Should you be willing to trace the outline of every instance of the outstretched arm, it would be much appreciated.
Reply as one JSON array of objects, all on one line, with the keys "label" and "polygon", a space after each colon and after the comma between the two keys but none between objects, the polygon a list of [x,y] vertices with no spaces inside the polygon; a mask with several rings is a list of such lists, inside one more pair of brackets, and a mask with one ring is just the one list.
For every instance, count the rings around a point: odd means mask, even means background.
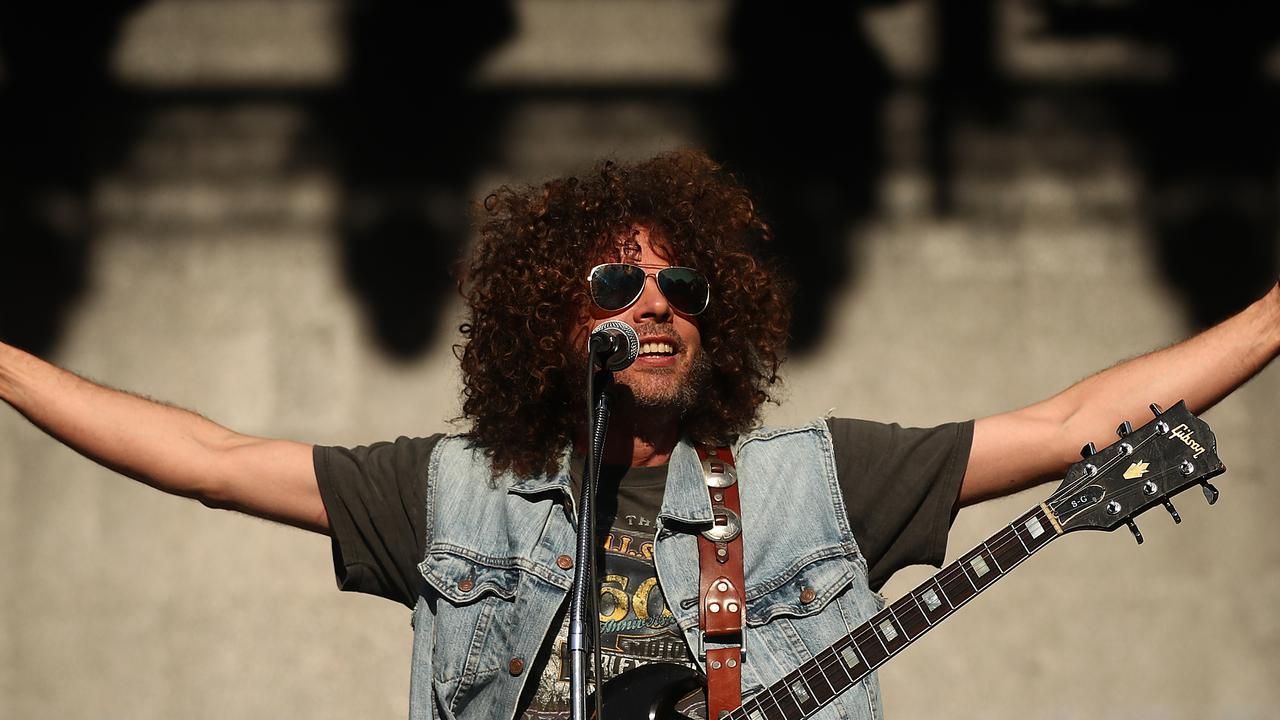
[{"label": "outstretched arm", "polygon": [[328,531],[328,520],[316,483],[310,445],[251,437],[235,433],[197,414],[101,386],[0,342],[0,397],[41,429],[88,458],[125,475],[169,493],[195,498],[209,506],[236,510],[322,533]]},{"label": "outstretched arm", "polygon": [[1275,285],[1268,294],[1232,318],[1188,340],[1117,365],[1081,381],[1050,398],[1027,407],[977,420],[974,431],[973,444],[958,503],[962,506],[1015,492],[1039,483],[1061,478],[1068,467],[1080,459],[1079,449],[1090,441],[1102,448],[1115,440],[1114,430],[1121,420],[1142,418],[1152,401],[1167,407],[1183,399],[1194,414],[1204,412],[1263,369],[1280,351],[1280,284]]}]

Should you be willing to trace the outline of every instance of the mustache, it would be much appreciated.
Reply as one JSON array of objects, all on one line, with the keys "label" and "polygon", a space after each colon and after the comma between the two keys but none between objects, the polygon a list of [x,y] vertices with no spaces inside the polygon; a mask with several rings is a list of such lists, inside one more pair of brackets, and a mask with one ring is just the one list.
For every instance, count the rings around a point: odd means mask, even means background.
[{"label": "mustache", "polygon": [[649,323],[635,328],[636,331],[642,343],[646,338],[659,337],[664,337],[668,338],[676,349],[681,349],[683,345],[682,340],[676,331],[672,323]]}]

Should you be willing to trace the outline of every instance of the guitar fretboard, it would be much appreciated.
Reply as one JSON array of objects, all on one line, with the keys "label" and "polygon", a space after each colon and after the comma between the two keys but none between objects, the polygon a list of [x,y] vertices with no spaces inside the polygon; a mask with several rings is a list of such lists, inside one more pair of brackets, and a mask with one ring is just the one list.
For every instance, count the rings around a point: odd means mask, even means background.
[{"label": "guitar fretboard", "polygon": [[851,633],[755,696],[725,717],[734,720],[792,720],[809,717],[921,636],[1056,537],[1058,533],[1043,508],[1037,506],[940,571],[930,579],[889,605]]}]

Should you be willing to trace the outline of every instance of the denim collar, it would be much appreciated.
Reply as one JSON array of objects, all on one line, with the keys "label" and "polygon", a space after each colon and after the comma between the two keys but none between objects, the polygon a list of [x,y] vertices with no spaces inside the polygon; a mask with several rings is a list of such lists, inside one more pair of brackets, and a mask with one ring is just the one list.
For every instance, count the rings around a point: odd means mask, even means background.
[{"label": "denim collar", "polygon": [[566,447],[561,454],[558,472],[554,475],[550,476],[542,474],[526,478],[521,478],[512,473],[508,473],[504,479],[509,492],[524,495],[531,495],[554,491],[561,492],[566,499],[570,498],[572,494],[572,481],[570,467],[572,460],[572,447]]},{"label": "denim collar", "polygon": [[[662,505],[658,515],[662,518],[689,525],[710,525],[713,521],[713,511],[706,487],[701,463],[693,446],[682,438],[673,449],[668,465],[668,470]],[[520,478],[512,475],[507,478],[508,492],[524,495],[531,495],[554,491],[562,493],[565,498],[570,498],[573,490],[569,464],[572,460],[571,448],[566,448],[561,456],[560,471],[554,475],[539,475],[527,478]]]},{"label": "denim collar", "polygon": [[693,446],[682,438],[673,451],[669,461],[667,481],[659,517],[689,525],[710,525],[713,521],[713,512],[700,461]]}]

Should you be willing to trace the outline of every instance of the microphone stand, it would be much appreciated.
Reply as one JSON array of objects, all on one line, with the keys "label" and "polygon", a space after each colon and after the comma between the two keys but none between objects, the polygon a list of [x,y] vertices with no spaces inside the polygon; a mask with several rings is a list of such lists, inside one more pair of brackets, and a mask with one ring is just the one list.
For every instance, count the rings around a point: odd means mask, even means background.
[{"label": "microphone stand", "polygon": [[596,371],[593,352],[588,367],[588,426],[589,446],[585,464],[577,518],[576,563],[569,615],[568,646],[571,661],[570,672],[571,720],[587,720],[587,679],[586,656],[589,636],[593,657],[593,674],[595,686],[594,718],[601,720],[601,664],[599,634],[599,623],[595,615],[595,599],[598,595],[598,577],[596,565],[596,545],[595,510],[598,479],[609,418],[613,372],[607,369]]}]

